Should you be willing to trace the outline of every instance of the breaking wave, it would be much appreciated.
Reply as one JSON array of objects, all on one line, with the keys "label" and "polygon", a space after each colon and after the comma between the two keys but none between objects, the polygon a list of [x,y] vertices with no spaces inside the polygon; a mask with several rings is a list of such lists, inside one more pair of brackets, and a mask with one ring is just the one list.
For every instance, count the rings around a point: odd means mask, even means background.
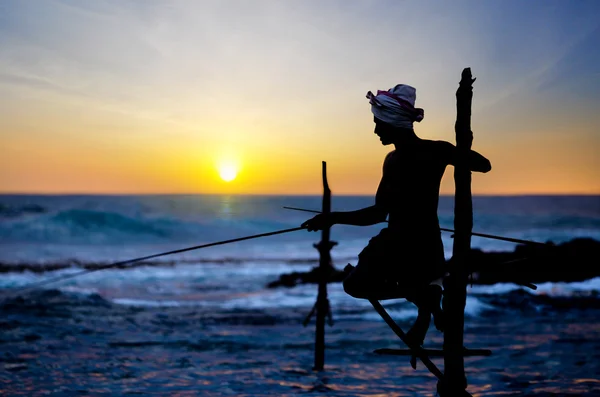
[{"label": "breaking wave", "polygon": [[48,210],[46,208],[40,205],[36,204],[12,205],[4,204],[0,203],[0,218],[11,218],[18,217],[29,214],[35,214],[44,213]]}]

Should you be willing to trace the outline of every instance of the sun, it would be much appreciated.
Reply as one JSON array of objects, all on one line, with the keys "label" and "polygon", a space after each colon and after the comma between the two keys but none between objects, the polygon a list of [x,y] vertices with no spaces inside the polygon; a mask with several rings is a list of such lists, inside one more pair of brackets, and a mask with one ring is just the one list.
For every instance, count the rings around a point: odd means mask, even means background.
[{"label": "sun", "polygon": [[238,170],[237,166],[231,163],[221,163],[218,167],[219,174],[222,180],[226,182],[230,182],[234,180],[238,174]]}]

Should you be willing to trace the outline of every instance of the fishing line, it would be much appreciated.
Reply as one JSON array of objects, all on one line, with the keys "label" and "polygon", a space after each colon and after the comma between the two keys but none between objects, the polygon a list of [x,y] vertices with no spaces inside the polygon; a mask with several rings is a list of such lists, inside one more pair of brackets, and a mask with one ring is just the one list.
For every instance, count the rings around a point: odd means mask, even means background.
[{"label": "fishing line", "polygon": [[[477,233],[472,232],[471,235],[492,239],[495,239],[505,241],[530,245],[537,245],[550,246],[550,245],[543,243],[533,241],[517,239],[506,237]],[[317,213],[321,213],[321,211],[312,210],[293,207],[284,206],[283,208],[293,210],[306,212]],[[525,282],[515,282],[516,284],[524,286],[534,290],[536,290],[537,286],[531,283]],[[511,264],[530,259],[528,258],[521,258],[516,260],[509,261],[502,264]],[[450,232],[455,232],[451,229],[440,228],[440,230]],[[387,220],[383,222],[387,222]]]},{"label": "fishing line", "polygon": [[128,260],[113,263],[105,265],[92,269],[88,269],[78,272],[60,276],[34,283],[29,284],[22,287],[10,290],[9,292],[3,295],[7,295],[25,291],[58,282],[81,276],[98,271],[127,265],[146,260],[157,258],[163,256],[175,254],[209,247],[252,239],[286,233],[306,229],[305,227],[297,227],[295,228],[285,229],[276,231],[227,240],[200,245],[161,253],[146,256]]},{"label": "fishing line", "polygon": [[[519,239],[513,238],[494,235],[479,233],[471,232],[471,235],[474,236],[510,242],[523,244],[530,245],[549,246],[549,244],[545,243],[528,240]],[[312,210],[293,207],[283,206],[284,209],[287,209],[299,211],[315,213],[321,213],[321,211]],[[451,229],[444,228],[440,228],[441,231],[451,232],[455,232],[455,230]],[[387,222],[387,220],[383,222]]]}]

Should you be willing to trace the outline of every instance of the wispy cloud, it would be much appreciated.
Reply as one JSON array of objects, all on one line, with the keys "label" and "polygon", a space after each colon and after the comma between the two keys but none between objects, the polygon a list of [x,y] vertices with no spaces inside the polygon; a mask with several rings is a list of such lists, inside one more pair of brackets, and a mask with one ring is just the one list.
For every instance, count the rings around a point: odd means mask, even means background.
[{"label": "wispy cloud", "polygon": [[[583,96],[598,103],[597,85],[599,4],[595,1],[579,1],[576,7],[561,1],[530,2],[432,1],[313,1],[291,2],[261,1],[105,1],[83,2],[71,0],[26,1],[6,0],[0,4],[0,91],[5,100],[35,102],[39,109],[49,103],[92,115],[96,118],[123,117],[139,120],[141,129],[152,122],[165,124],[165,136],[179,130],[194,131],[211,139],[217,130],[222,138],[256,145],[270,141],[315,151],[328,141],[347,139],[343,144],[347,152],[357,155],[370,137],[361,131],[371,128],[369,110],[364,94],[367,90],[386,89],[400,82],[417,86],[418,106],[425,107],[426,117],[421,129],[431,137],[443,129],[451,131],[454,114],[454,93],[462,67],[471,66],[477,79],[474,112],[482,117],[481,128],[503,128],[507,114],[514,114],[511,127],[531,109],[538,109],[548,96]],[[481,140],[489,145],[501,138],[490,133]],[[544,121],[543,114],[527,114],[530,118]],[[0,116],[10,119],[11,115],[0,110]]]}]

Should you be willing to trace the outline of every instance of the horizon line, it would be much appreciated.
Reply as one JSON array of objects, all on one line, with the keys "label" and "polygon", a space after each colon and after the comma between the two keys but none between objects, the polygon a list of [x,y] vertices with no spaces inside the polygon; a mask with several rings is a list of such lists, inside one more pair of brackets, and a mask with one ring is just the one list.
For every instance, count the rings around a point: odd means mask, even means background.
[{"label": "horizon line", "polygon": [[[276,196],[288,197],[292,196],[321,197],[321,193],[201,193],[197,192],[193,193],[102,193],[64,192],[60,193],[54,192],[0,192],[0,196],[108,196],[197,196]],[[472,193],[472,197],[530,197],[553,196],[600,196],[600,192],[590,193],[572,192],[574,193]],[[349,193],[340,193],[333,196],[346,197],[375,197],[375,194]],[[454,197],[454,194],[439,194],[439,197]]]}]

